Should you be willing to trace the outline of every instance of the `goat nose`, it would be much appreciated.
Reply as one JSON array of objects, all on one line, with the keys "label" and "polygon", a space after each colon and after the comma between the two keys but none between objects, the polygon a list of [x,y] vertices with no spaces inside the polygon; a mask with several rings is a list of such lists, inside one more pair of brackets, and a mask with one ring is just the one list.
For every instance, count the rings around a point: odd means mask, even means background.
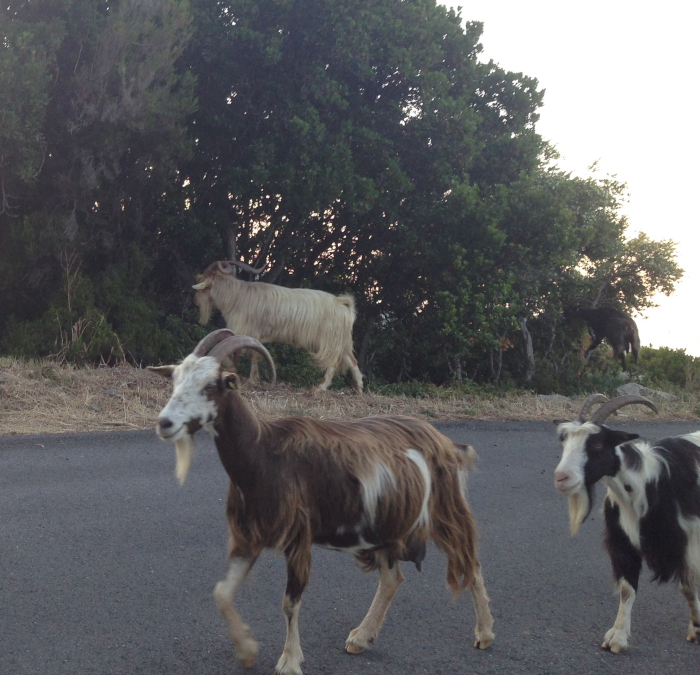
[{"label": "goat nose", "polygon": [[158,420],[158,425],[160,429],[167,429],[173,426],[173,423],[169,418],[165,417],[159,417]]},{"label": "goat nose", "polygon": [[570,476],[568,473],[561,471],[555,471],[554,477],[555,479],[555,484],[563,483],[567,482],[570,478]]}]

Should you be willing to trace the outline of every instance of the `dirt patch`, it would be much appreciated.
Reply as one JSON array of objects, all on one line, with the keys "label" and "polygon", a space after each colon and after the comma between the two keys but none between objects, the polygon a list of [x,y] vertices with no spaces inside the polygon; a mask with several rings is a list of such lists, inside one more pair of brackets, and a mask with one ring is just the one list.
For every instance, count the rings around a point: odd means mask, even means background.
[{"label": "dirt patch", "polygon": [[[0,360],[0,434],[29,434],[153,428],[158,414],[169,398],[171,385],[154,374],[125,364],[110,368],[77,368],[44,362],[24,363],[5,358]],[[582,399],[537,396],[529,393],[512,393],[499,396],[444,396],[420,398],[371,394],[356,395],[349,390],[324,392],[296,389],[284,384],[243,389],[245,398],[259,414],[268,418],[301,415],[322,419],[358,418],[373,415],[393,414],[410,415],[430,421],[465,420],[534,420],[573,419],[579,410]],[[698,419],[700,402],[697,396],[686,396],[674,401],[658,400],[659,416],[640,406],[628,407],[620,417],[625,420],[674,419]]]}]

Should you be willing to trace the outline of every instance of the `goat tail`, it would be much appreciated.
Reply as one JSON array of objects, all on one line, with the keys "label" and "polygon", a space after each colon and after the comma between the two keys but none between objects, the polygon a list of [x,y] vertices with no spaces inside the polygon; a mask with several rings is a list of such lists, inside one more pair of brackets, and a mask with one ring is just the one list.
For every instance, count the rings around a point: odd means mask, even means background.
[{"label": "goat tail", "polygon": [[461,475],[465,470],[461,467],[452,475],[444,476],[444,481],[436,492],[432,510],[431,524],[432,536],[439,550],[443,551],[447,557],[447,565],[446,582],[455,595],[472,586],[475,576],[475,572],[478,568],[477,549],[477,530],[475,521],[469,509],[463,490],[464,479]]},{"label": "goat tail", "polygon": [[350,295],[333,296],[333,304],[324,309],[324,314],[313,327],[313,339],[309,336],[307,347],[316,365],[324,369],[331,367],[337,369],[340,374],[344,373],[351,364],[355,363],[352,337],[353,327],[356,316],[354,298]]}]

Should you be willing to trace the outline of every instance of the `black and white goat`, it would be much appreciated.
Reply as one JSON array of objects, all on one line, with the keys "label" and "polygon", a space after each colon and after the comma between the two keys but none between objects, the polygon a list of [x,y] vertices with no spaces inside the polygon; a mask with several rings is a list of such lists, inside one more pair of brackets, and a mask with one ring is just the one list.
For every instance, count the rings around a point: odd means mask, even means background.
[{"label": "black and white goat", "polygon": [[295,417],[268,422],[255,415],[241,397],[236,376],[222,372],[221,361],[242,349],[253,349],[264,356],[275,373],[271,356],[258,340],[225,329],[209,334],[180,365],[155,368],[155,372],[172,379],[175,390],[158,418],[157,432],[162,439],[176,442],[176,475],[183,482],[189,467],[193,446],[192,435],[202,427],[214,435],[217,451],[230,480],[226,512],[230,533],[230,562],[226,578],[213,591],[218,609],[224,615],[239,658],[248,667],[256,658],[258,647],[247,626],[243,624],[233,604],[234,594],[264,548],[284,552],[287,564],[287,586],[282,608],[287,624],[287,639],[275,671],[284,675],[298,675],[303,657],[299,640],[298,621],[301,595],[310,577],[312,544],[353,553],[364,570],[379,569],[379,587],[365,619],[348,636],[344,648],[351,653],[361,653],[376,638],[394,593],[403,580],[398,561],[413,561],[419,569],[430,538],[447,556],[447,583],[455,593],[470,588],[476,612],[475,646],[484,649],[493,643],[492,618],[476,552],[476,526],[464,495],[467,466],[475,454],[471,446],[457,446],[427,423],[409,418],[385,417],[336,423]]},{"label": "black and white goat", "polygon": [[[614,430],[602,425],[606,418],[622,406],[638,403],[657,410],[652,402],[640,396],[622,396],[609,401],[598,393],[587,399],[576,421],[559,424],[558,431],[563,450],[562,458],[555,472],[555,487],[568,496],[571,531],[576,532],[591,510],[593,486],[600,481],[608,488],[604,503],[605,541],[620,595],[619,611],[613,627],[606,633],[602,646],[617,654],[627,646],[631,625],[631,610],[636,597],[641,566],[645,560],[658,582],[677,580],[690,609],[690,623],[687,636],[688,641],[700,644],[700,603],[697,596],[700,583],[700,432],[664,439],[654,443],[638,440],[638,434]],[[588,422],[585,418],[592,406],[600,402],[604,403]]]}]

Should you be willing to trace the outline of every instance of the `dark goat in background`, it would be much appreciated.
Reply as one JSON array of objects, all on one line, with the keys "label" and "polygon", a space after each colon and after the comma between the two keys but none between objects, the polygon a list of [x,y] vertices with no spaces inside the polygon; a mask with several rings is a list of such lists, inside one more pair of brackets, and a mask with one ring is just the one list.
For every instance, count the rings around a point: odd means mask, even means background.
[{"label": "dark goat in background", "polygon": [[626,368],[625,353],[631,351],[635,364],[637,364],[640,345],[638,330],[635,321],[629,316],[621,311],[611,307],[589,308],[574,306],[566,309],[563,316],[564,320],[581,319],[586,322],[592,343],[584,354],[587,361],[591,354],[601,343],[605,339],[612,348],[614,358],[620,360],[624,371]]}]

